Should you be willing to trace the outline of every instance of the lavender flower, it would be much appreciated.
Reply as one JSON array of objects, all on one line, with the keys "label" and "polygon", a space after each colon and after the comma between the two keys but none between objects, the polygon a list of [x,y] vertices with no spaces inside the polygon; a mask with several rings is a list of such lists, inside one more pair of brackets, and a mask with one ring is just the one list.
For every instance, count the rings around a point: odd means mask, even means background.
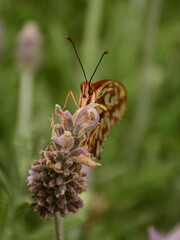
[{"label": "lavender flower", "polygon": [[150,227],[148,230],[149,235],[150,239],[151,240],[180,240],[180,227],[176,227],[173,231],[166,235],[162,234],[159,233],[154,227]]},{"label": "lavender flower", "polygon": [[34,209],[34,211],[39,213],[42,219],[47,219],[55,215],[56,212],[60,212],[60,214],[63,218],[69,212],[75,213],[84,206],[79,194],[86,190],[86,175],[82,170],[82,164],[91,167],[100,166],[100,164],[95,162],[91,159],[91,155],[88,151],[87,141],[90,133],[96,128],[99,121],[99,116],[95,108],[99,105],[97,104],[90,104],[77,110],[73,116],[69,111],[63,111],[59,105],[56,105],[55,110],[55,115],[58,119],[59,123],[54,124],[54,116],[52,116],[51,121],[52,133],[50,145],[43,151],[41,151],[40,159],[34,161],[28,176],[27,181],[29,188],[29,190],[32,194],[34,201],[31,205]]},{"label": "lavender flower", "polygon": [[32,70],[36,69],[40,62],[42,57],[41,47],[42,45],[42,36],[40,32],[37,24],[31,21],[29,21],[25,23],[20,33],[19,32],[17,43],[18,41],[18,48],[16,54],[16,58],[17,56],[18,63],[23,69],[27,69]]}]

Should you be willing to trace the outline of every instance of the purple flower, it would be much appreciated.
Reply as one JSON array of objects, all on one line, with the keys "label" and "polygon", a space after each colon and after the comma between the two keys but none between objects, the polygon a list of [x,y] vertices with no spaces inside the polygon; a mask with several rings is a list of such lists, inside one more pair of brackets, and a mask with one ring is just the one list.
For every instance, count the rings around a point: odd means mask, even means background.
[{"label": "purple flower", "polygon": [[17,59],[18,63],[22,68],[29,69],[33,70],[36,69],[40,62],[42,57],[41,47],[42,45],[42,36],[40,32],[37,24],[31,21],[29,21],[25,23],[21,31],[18,36],[17,43],[18,41],[18,46],[16,54]]},{"label": "purple flower", "polygon": [[33,181],[36,177],[38,173],[34,171],[30,170],[27,172],[29,172],[29,176],[27,177],[28,183],[28,185],[32,184]]},{"label": "purple flower", "polygon": [[51,121],[52,133],[50,146],[49,144],[46,149],[41,151],[39,160],[35,160],[29,172],[29,176],[27,178],[27,182],[34,201],[31,205],[35,212],[39,213],[41,218],[45,220],[53,216],[57,212],[59,212],[63,218],[69,212],[76,213],[79,209],[83,207],[83,201],[78,195],[86,190],[86,174],[82,169],[82,165],[85,165],[89,167],[93,167],[100,166],[100,164],[93,161],[89,152],[87,142],[89,135],[89,133],[97,127],[99,120],[99,116],[95,108],[98,104],[90,104],[77,110],[73,116],[69,111],[63,111],[59,105],[56,105],[55,110],[55,116],[58,118],[59,122],[55,124],[53,115]]},{"label": "purple flower", "polygon": [[150,227],[148,230],[148,235],[149,233],[150,240],[180,240],[180,228],[179,226],[174,229],[168,234],[160,234],[154,227]]}]

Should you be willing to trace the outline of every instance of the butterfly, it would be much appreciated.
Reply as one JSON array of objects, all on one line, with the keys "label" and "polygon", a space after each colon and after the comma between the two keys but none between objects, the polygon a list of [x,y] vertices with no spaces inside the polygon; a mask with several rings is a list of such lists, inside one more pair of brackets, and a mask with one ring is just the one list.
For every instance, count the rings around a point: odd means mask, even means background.
[{"label": "butterfly", "polygon": [[89,81],[88,81],[83,67],[79,57],[73,41],[69,36],[65,36],[72,44],[74,48],[77,57],[81,66],[85,79],[85,81],[81,83],[80,88],[81,91],[79,99],[79,103],[77,103],[72,91],[69,92],[66,99],[65,105],[70,94],[71,94],[78,107],[83,107],[91,103],[98,103],[99,105],[98,112],[100,117],[100,121],[99,125],[95,130],[95,131],[90,134],[88,141],[88,147],[92,157],[97,158],[95,159],[100,159],[100,156],[103,145],[108,133],[114,125],[120,121],[124,115],[126,108],[127,97],[126,90],[122,83],[118,81],[110,80],[100,80],[94,83],[90,83],[102,59],[105,54],[109,54],[109,51],[105,51],[102,55]]}]

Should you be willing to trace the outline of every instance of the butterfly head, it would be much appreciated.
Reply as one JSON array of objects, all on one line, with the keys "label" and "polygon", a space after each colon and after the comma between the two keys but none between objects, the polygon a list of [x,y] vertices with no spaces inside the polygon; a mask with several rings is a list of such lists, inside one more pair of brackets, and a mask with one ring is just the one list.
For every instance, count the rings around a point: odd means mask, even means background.
[{"label": "butterfly head", "polygon": [[104,51],[100,58],[100,59],[89,81],[87,79],[85,71],[80,59],[74,43],[70,36],[66,36],[66,39],[70,41],[71,42],[74,49],[76,55],[81,67],[85,80],[85,81],[81,83],[80,88],[81,86],[81,91],[79,103],[80,107],[85,106],[85,105],[93,102],[94,104],[95,100],[95,96],[96,94],[92,86],[91,81],[98,68],[98,67],[102,60],[104,56],[104,55],[109,54],[109,52],[108,50]]},{"label": "butterfly head", "polygon": [[105,54],[109,54],[109,51],[107,50],[105,51],[104,51],[91,77],[89,81],[87,80],[86,75],[84,71],[83,66],[82,68],[86,80],[85,81],[81,83],[80,88],[81,91],[79,104],[80,104],[81,107],[86,105],[87,104],[91,103],[95,103],[96,92],[94,91],[95,89],[93,88],[93,84],[91,84],[91,81],[95,73]]},{"label": "butterfly head", "polygon": [[92,96],[96,93],[93,92],[92,86],[90,82],[91,81],[85,81],[81,83],[80,88],[81,92],[80,97],[80,103],[79,103],[81,107],[86,105],[90,103],[91,102],[93,102],[94,97]]}]

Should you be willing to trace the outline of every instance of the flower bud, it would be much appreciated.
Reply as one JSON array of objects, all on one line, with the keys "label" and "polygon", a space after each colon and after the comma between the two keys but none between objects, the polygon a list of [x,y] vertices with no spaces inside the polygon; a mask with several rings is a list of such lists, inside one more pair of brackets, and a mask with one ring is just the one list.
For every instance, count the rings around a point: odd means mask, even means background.
[{"label": "flower bud", "polygon": [[27,69],[33,70],[36,69],[40,62],[42,57],[41,47],[42,43],[42,37],[37,24],[33,22],[30,21],[25,23],[18,37],[18,46],[16,54],[18,63],[22,68]]},{"label": "flower bud", "polygon": [[80,108],[73,117],[74,126],[73,133],[74,135],[78,135],[80,137],[85,134],[89,133],[90,132],[97,127],[97,125],[99,121],[99,115],[97,111],[94,107],[98,106],[98,104],[89,104],[84,107]]}]

